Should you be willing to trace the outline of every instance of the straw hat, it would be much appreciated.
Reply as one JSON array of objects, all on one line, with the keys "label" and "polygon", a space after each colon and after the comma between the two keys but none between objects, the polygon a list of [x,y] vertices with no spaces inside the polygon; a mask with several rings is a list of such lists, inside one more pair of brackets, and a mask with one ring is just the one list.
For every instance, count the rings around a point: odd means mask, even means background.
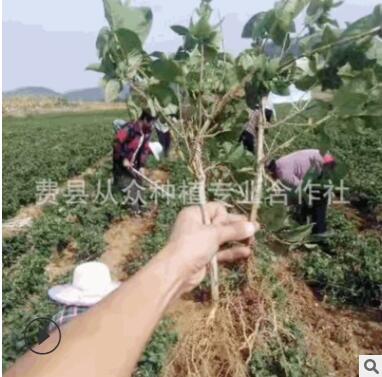
[{"label": "straw hat", "polygon": [[48,294],[51,299],[59,303],[66,305],[87,306],[91,306],[97,303],[113,291],[120,286],[120,282],[112,281],[109,268],[104,264],[100,262],[89,262],[78,265],[74,270],[73,279],[71,284],[58,285],[49,289]]},{"label": "straw hat", "polygon": [[150,142],[149,145],[149,147],[153,154],[156,160],[160,160],[160,157],[163,152],[163,148],[161,144],[158,142]]}]

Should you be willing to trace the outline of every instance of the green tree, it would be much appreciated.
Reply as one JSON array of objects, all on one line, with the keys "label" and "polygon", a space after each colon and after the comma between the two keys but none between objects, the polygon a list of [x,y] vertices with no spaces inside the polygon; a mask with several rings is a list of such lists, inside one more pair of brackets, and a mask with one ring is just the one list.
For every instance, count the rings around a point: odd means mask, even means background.
[{"label": "green tree", "polygon": [[[179,155],[185,160],[199,184],[199,199],[202,207],[207,202],[206,189],[209,176],[218,172],[224,177],[233,177],[238,180],[255,174],[255,198],[250,218],[256,222],[264,188],[265,161],[284,149],[303,133],[313,129],[322,136],[324,150],[329,148],[324,128],[337,122],[348,132],[355,132],[360,126],[378,127],[382,120],[382,41],[382,5],[377,6],[372,13],[342,29],[330,16],[331,10],[341,4],[332,0],[279,0],[270,11],[256,14],[244,25],[242,37],[252,39],[251,47],[235,57],[222,50],[221,22],[215,25],[211,22],[211,0],[202,0],[188,27],[179,25],[172,26],[172,30],[183,37],[183,43],[175,53],[168,55],[159,51],[149,54],[143,47],[150,30],[153,16],[150,9],[133,7],[118,0],[104,0],[105,15],[110,27],[101,29],[97,41],[97,46],[100,62],[87,68],[104,73],[106,100],[114,101],[124,85],[128,84],[133,90],[127,106],[130,118],[137,118],[142,108],[149,107],[153,113],[161,115],[171,127],[177,142]],[[296,104],[290,114],[270,125],[265,120],[265,104],[270,93],[288,95],[291,84],[302,90],[312,90],[315,100]],[[257,155],[254,162],[233,139],[237,123],[246,120],[256,105],[260,106],[261,117],[257,138]],[[274,140],[266,140],[265,129],[287,127],[302,117],[306,120],[298,124],[301,131],[288,141],[280,145]],[[217,266],[215,258],[212,262],[212,290],[214,300],[218,299]],[[305,21],[301,30],[296,30],[295,19],[305,11]],[[314,121],[306,112],[314,107],[323,116]],[[269,45],[277,46],[278,56],[269,53]],[[178,118],[170,117],[177,112]],[[207,146],[215,145],[215,150]]]}]

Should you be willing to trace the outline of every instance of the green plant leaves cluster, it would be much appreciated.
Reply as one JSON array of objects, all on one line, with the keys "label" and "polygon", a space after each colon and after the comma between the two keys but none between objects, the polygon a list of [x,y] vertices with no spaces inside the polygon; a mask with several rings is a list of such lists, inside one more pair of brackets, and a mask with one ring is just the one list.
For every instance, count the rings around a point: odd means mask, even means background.
[{"label": "green plant leaves cluster", "polygon": [[151,29],[153,17],[151,9],[144,7],[132,7],[128,3],[122,4],[121,0],[103,0],[105,15],[110,27],[105,27],[100,30],[97,40],[96,45],[101,62],[97,64],[92,64],[87,67],[88,70],[104,73],[105,87],[105,97],[108,102],[116,100],[123,87],[127,80],[133,78],[143,62],[145,55],[142,47]]},{"label": "green plant leaves cluster", "polygon": [[220,24],[216,25],[212,25],[210,19],[211,19],[212,11],[209,0],[202,0],[200,6],[196,12],[199,18],[195,22],[192,18],[188,28],[180,25],[175,25],[171,27],[174,32],[182,36],[184,40],[184,44],[181,49],[181,50],[190,52],[197,48],[207,57],[214,57],[217,55],[220,48],[221,40],[220,29]]},{"label": "green plant leaves cluster", "polygon": [[284,43],[288,43],[289,34],[296,30],[294,20],[302,11],[309,2],[306,0],[280,0],[275,4],[274,9],[267,12],[261,12],[253,16],[244,27],[242,34],[242,38],[251,38],[257,43],[263,39],[270,38],[278,45],[282,46]]},{"label": "green plant leaves cluster", "polygon": [[336,301],[352,305],[362,305],[379,306],[381,302],[381,296],[380,287],[382,283],[382,271],[381,240],[376,237],[357,235],[355,227],[338,211],[332,210],[330,217],[330,224],[332,228],[336,230],[336,237],[329,239],[329,243],[324,249],[329,249],[330,255],[320,250],[315,251],[307,255],[301,264],[301,268],[307,280],[321,291],[324,296],[326,294]]},{"label": "green plant leaves cluster", "polygon": [[153,15],[151,9],[146,7],[133,7],[129,5],[129,1],[123,4],[120,0],[103,0],[105,15],[112,31],[123,30],[123,33],[129,31],[139,37],[140,41],[143,43],[148,36],[152,25]]}]

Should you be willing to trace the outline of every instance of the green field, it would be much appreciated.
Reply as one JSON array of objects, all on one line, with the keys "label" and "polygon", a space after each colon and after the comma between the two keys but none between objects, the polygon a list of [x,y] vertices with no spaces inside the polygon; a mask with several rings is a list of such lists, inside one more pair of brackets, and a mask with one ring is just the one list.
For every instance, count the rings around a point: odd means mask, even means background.
[{"label": "green field", "polygon": [[[47,299],[47,290],[53,284],[70,279],[70,273],[51,283],[45,270],[53,253],[60,252],[70,244],[76,244],[76,263],[96,259],[105,251],[104,232],[116,221],[127,215],[128,211],[112,203],[102,205],[90,201],[86,204],[69,204],[61,197],[57,206],[48,207],[41,218],[25,233],[3,241],[3,368],[7,367],[27,350],[22,337],[24,325],[37,315],[52,316],[58,308]],[[329,225],[336,235],[325,247],[308,252],[301,249],[287,255],[299,257],[299,263],[293,266],[294,273],[302,278],[318,292],[333,302],[362,308],[379,305],[379,287],[382,283],[381,238],[373,232],[359,232],[355,224],[344,217],[342,207],[330,210]],[[269,371],[277,371],[275,376],[284,376],[283,370],[293,370],[296,376],[327,376],[316,365],[317,359],[307,350],[304,324],[299,322],[289,301],[289,288],[280,284],[276,271],[280,255],[263,239],[259,239],[255,253],[258,264],[258,284],[265,290],[259,293],[264,299],[273,301],[281,324],[285,332],[280,340],[273,334],[253,352],[249,366],[250,375],[270,376]],[[16,134],[20,145],[27,145],[28,135],[20,130],[29,126],[35,130],[40,130],[40,139],[44,145],[49,145],[51,138],[45,133],[49,125],[55,124],[61,140],[55,144],[62,150],[70,149],[73,155],[75,150],[80,163],[76,168],[81,171],[110,150],[111,121],[122,114],[105,112],[101,113],[57,115],[35,117],[28,119],[6,119],[7,127],[4,131],[4,137],[8,140]],[[382,196],[380,179],[381,171],[375,156],[380,158],[381,131],[370,130],[361,134],[333,135],[333,153],[345,159],[350,168],[346,177],[351,196],[366,198],[365,213],[373,216]],[[141,253],[123,267],[129,276],[143,266],[167,240],[171,225],[183,204],[177,200],[169,204],[163,199],[159,204],[158,216],[153,231],[140,240]],[[170,323],[166,319],[158,329],[140,362],[137,376],[159,376],[166,365],[169,351],[178,338]],[[46,155],[52,152],[36,146],[31,152],[49,174],[61,173],[61,181],[77,172],[56,162],[49,167],[43,164]],[[107,160],[92,176],[86,177],[86,186],[91,199],[95,196],[99,178],[103,183],[104,192],[106,180],[111,176],[111,160]],[[246,282],[245,269],[226,270],[222,276],[222,283],[230,287],[231,293],[240,297],[242,285]],[[190,177],[187,167],[179,161],[165,161],[161,168],[170,172],[171,182],[179,185]],[[319,141],[314,133],[307,133],[287,149],[291,151],[301,148],[319,148]],[[294,129],[288,129],[279,134],[278,144],[286,140]],[[61,153],[61,159],[72,165],[73,157],[67,153]],[[39,169],[33,170],[31,165],[29,173],[30,181],[34,182]],[[201,291],[208,292],[208,281],[202,286]],[[41,146],[36,136],[32,145]],[[263,330],[269,333],[274,334],[271,326]],[[20,164],[15,152],[11,157]],[[266,139],[271,140],[274,135],[270,132]]]},{"label": "green field", "polygon": [[68,178],[83,171],[109,152],[111,148],[112,128],[111,122],[116,118],[123,117],[125,112],[119,111],[105,111],[89,113],[73,113],[38,115],[21,118],[7,117],[3,118],[3,217],[8,218],[16,213],[19,208],[36,200],[36,181],[49,180],[59,183],[64,182]]}]

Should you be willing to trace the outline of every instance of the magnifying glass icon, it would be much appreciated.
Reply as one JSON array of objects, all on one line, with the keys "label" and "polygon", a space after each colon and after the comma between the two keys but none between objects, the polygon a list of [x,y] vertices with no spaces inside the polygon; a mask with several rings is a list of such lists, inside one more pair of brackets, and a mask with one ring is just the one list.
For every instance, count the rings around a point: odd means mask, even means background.
[{"label": "magnifying glass icon", "polygon": [[379,372],[376,366],[376,364],[375,360],[371,359],[367,359],[364,363],[364,367],[366,371],[373,372],[376,374],[379,374]]}]

